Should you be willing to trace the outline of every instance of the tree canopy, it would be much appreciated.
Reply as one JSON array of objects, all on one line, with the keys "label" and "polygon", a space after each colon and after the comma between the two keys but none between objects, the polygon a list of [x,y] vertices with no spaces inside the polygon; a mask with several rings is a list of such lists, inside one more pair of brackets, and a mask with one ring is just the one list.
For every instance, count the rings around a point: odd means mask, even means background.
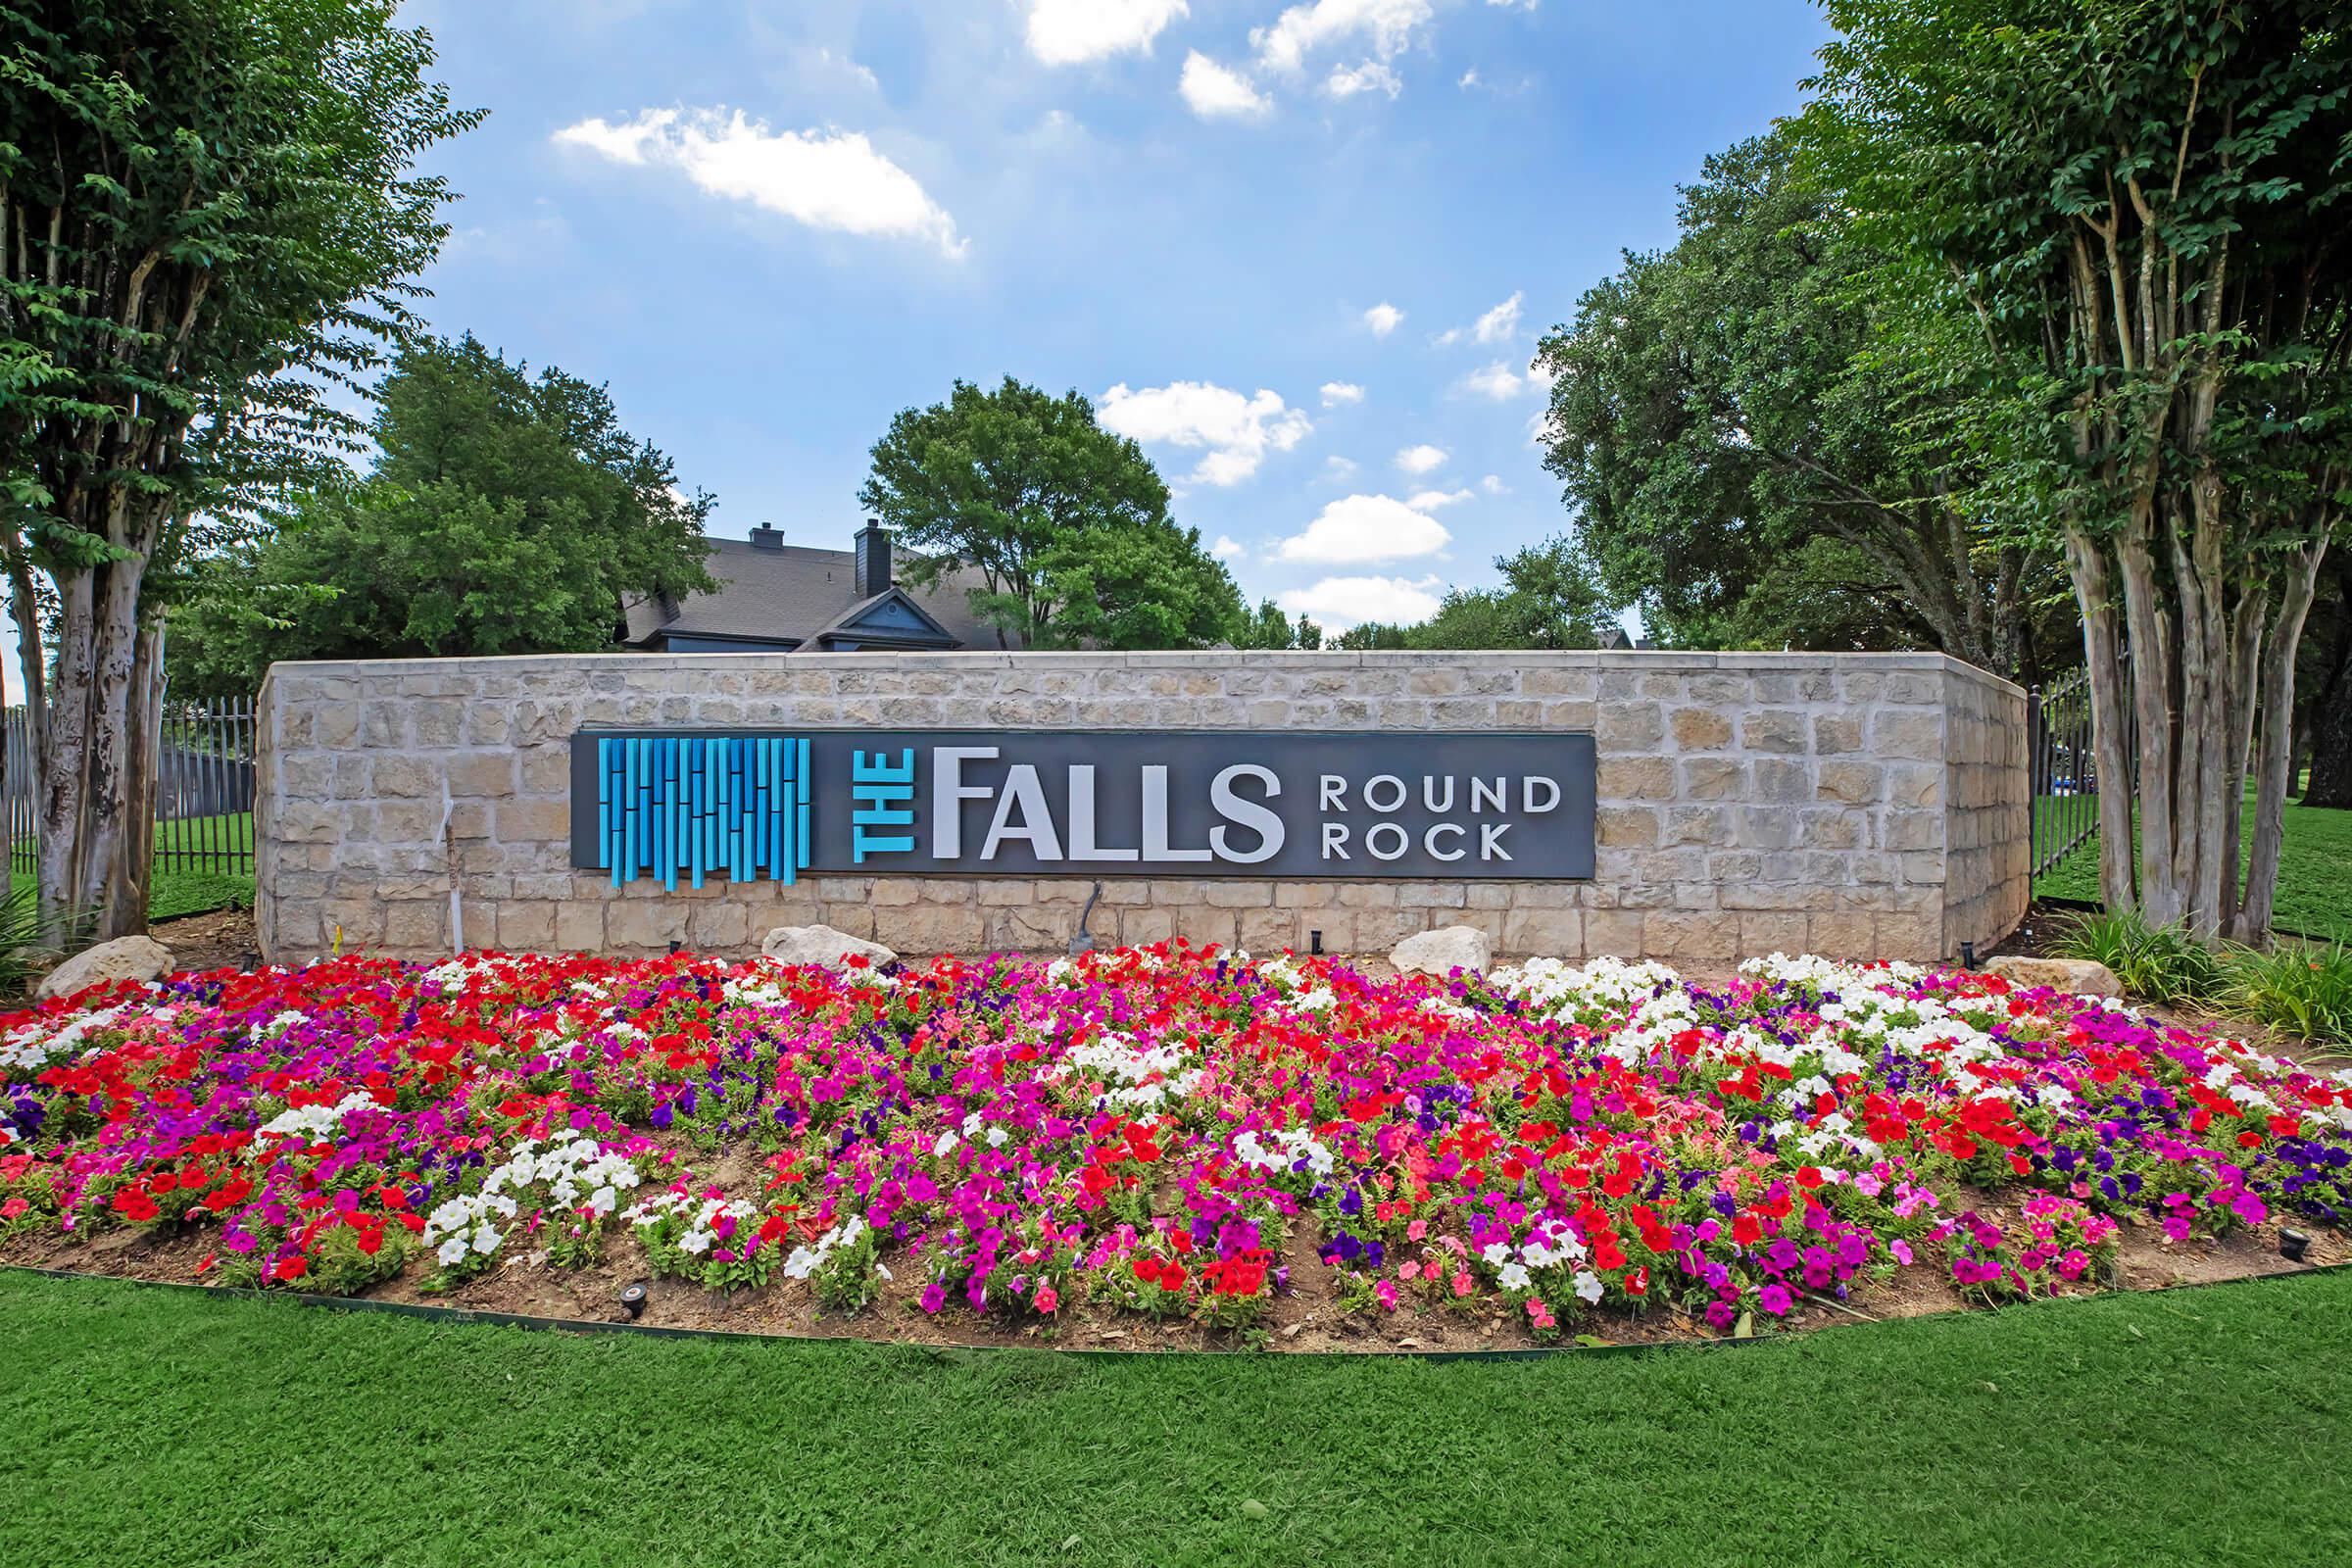
[{"label": "tree canopy", "polygon": [[2007,674],[2024,665],[2034,585],[2024,550],[1984,536],[1947,420],[1894,417],[1900,373],[1882,355],[1889,318],[1919,309],[1898,290],[1900,267],[1854,235],[1842,203],[1795,168],[1788,136],[1776,130],[1713,156],[1682,197],[1680,240],[1663,252],[1627,256],[1623,270],[1584,295],[1574,321],[1544,338],[1537,357],[1554,375],[1543,442],[1602,581],[1613,595],[1638,603],[1650,634],[1674,646],[1855,649],[1928,645]]},{"label": "tree canopy", "polygon": [[[1845,204],[1860,242],[1901,259],[1925,316],[1974,323],[1974,347],[1949,339],[1961,400],[1952,417],[1972,435],[1980,510],[2011,539],[2063,556],[2082,621],[2102,780],[2135,779],[2139,855],[2132,864],[2133,795],[2117,786],[2101,792],[2106,904],[2211,936],[2268,934],[2289,757],[2297,650],[2324,558],[2352,499],[2352,248],[2344,245],[2352,182],[2352,33],[2333,0],[2207,5],[2171,0],[1830,0],[1836,39],[1796,133],[1808,166]],[[2241,884],[2237,822],[2249,743],[2259,739],[2257,832]]]},{"label": "tree canopy", "polygon": [[1450,589],[1430,620],[1411,625],[1367,622],[1348,629],[1336,640],[1342,649],[1499,650],[1568,650],[1596,648],[1604,634],[1616,625],[1622,602],[1609,596],[1588,557],[1574,540],[1561,535],[1494,562],[1505,581],[1496,589]]},{"label": "tree canopy", "polygon": [[148,567],[185,556],[200,525],[231,534],[286,483],[315,481],[360,435],[334,395],[377,363],[381,344],[411,328],[415,276],[445,237],[443,180],[413,172],[424,150],[475,122],[427,77],[432,48],[421,30],[395,26],[390,0],[28,0],[0,10],[0,553],[22,640],[28,724],[38,763],[39,891],[52,930],[73,911],[97,907],[101,936],[137,929],[144,919],[153,760],[146,753],[160,681],[159,613],[174,577]]},{"label": "tree canopy", "polygon": [[947,402],[901,412],[872,450],[872,471],[858,499],[918,556],[905,569],[910,580],[927,584],[959,561],[979,570],[986,587],[974,591],[972,609],[1006,640],[1034,647],[1175,648],[1209,644],[1229,638],[1245,620],[1241,599],[1228,571],[1202,549],[1198,532],[1170,519],[1168,488],[1136,443],[1100,427],[1090,401],[1073,390],[1057,398],[1008,377],[993,392],[958,380]]},{"label": "tree canopy", "polygon": [[621,428],[607,391],[551,367],[533,374],[467,336],[454,343],[424,338],[406,349],[381,384],[372,431],[381,453],[366,480],[303,497],[277,532],[210,565],[211,592],[173,616],[169,654],[175,689],[252,686],[272,660],[595,651],[613,645],[622,597],[709,590],[702,526],[712,498],[680,495],[671,460]]}]

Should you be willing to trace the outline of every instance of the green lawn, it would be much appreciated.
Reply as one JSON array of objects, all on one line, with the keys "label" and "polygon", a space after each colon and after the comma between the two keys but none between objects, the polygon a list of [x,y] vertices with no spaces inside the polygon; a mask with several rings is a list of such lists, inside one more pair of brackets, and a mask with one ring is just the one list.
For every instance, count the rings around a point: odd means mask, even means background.
[{"label": "green lawn", "polygon": [[[253,822],[249,812],[207,817],[163,821],[156,824],[156,841],[159,854],[150,891],[149,919],[160,920],[230,907],[250,906],[255,899],[253,871],[207,866],[167,866],[160,852],[181,850],[198,857],[250,852]],[[12,878],[29,875],[21,864],[11,872]]]},{"label": "green lawn", "polygon": [[[2290,802],[2286,807],[2275,921],[2281,927],[2315,937],[2352,941],[2352,810],[2300,807]],[[2095,840],[2034,883],[2036,896],[2097,902],[2100,846]],[[2244,834],[2251,836],[2252,791],[2248,789]],[[2051,811],[2057,803],[2045,796],[2036,801],[2036,810]]]},{"label": "green lawn", "polygon": [[1488,1363],[1255,1356],[1140,1358],[535,1334],[0,1273],[0,1415],[11,1474],[0,1557],[29,1564],[106,1558],[126,1563],[1383,1563],[1735,1562],[2281,1564],[2343,1560],[2352,1525],[2352,1273],[1855,1327],[1743,1347]]}]

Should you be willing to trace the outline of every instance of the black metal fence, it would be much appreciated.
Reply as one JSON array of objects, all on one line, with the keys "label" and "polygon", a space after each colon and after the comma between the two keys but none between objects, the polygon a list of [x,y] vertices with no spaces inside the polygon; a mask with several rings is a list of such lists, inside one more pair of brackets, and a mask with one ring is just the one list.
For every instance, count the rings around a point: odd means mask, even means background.
[{"label": "black metal fence", "polygon": [[[2088,671],[2079,668],[2030,693],[2028,707],[2032,808],[2031,846],[2032,875],[2041,877],[2097,840],[2100,823],[2100,779],[2094,738]],[[2131,789],[2132,779],[2115,781],[2117,788]],[[2127,735],[2127,755],[2132,751],[2132,739]]]},{"label": "black metal fence", "polygon": [[[256,708],[251,697],[176,700],[166,697],[159,718],[155,803],[155,871],[204,870],[250,873],[253,868],[252,812],[255,791]],[[6,815],[11,872],[30,873],[36,865],[38,831],[35,763],[22,708],[7,710],[4,783],[0,783],[0,808]]]}]

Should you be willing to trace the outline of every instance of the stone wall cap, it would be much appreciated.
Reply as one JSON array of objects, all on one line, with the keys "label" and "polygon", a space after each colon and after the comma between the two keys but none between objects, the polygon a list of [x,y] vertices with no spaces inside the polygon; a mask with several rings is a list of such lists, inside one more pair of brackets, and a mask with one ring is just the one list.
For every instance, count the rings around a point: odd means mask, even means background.
[{"label": "stone wall cap", "polygon": [[822,670],[941,667],[946,668],[1197,668],[1203,667],[1321,669],[1452,667],[1556,668],[1661,673],[1689,670],[1730,670],[1946,671],[2013,690],[2023,689],[1985,670],[1937,652],[1719,652],[1667,650],[1565,651],[1264,651],[1196,650],[1141,652],[966,650],[944,652],[783,653],[674,653],[637,652],[282,662],[271,663],[267,677],[350,678],[387,674],[525,673],[564,667],[643,671],[701,668],[770,668]]}]

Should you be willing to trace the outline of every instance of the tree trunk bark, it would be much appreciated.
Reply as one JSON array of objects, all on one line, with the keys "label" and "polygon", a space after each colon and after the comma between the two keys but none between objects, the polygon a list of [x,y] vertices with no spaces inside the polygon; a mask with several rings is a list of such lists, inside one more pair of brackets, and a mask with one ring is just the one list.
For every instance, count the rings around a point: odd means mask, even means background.
[{"label": "tree trunk bark", "polygon": [[[2082,619],[2087,685],[2092,720],[2100,828],[2100,884],[2102,901],[2111,912],[2128,912],[2135,907],[2132,855],[2133,793],[2130,739],[2131,725],[2123,700],[2127,679],[2106,560],[2097,541],[2071,527],[2065,534],[2065,550]],[[2077,764],[2078,789],[2081,785],[2081,767]]]},{"label": "tree trunk bark", "polygon": [[39,777],[37,877],[43,942],[61,946],[80,924],[92,899],[84,883],[81,850],[85,827],[88,734],[91,722],[96,632],[93,572],[84,569],[58,583],[57,685],[42,745]]},{"label": "tree trunk bark", "polygon": [[138,656],[137,604],[143,555],[107,564],[100,597],[94,704],[84,815],[87,843],[80,848],[83,873],[92,882],[101,940],[135,932],[144,928],[144,904],[133,906],[127,890],[113,881],[122,868],[139,744],[131,732],[132,690]]},{"label": "tree trunk bark", "polygon": [[2328,547],[2328,530],[2322,527],[2317,538],[2291,558],[2264,665],[2262,685],[2262,764],[2257,786],[2254,838],[2242,901],[2230,925],[2231,939],[2251,944],[2269,943],[2283,835],[2283,811],[2288,782],[2288,740],[2292,722],[2295,664],[2305,619],[2314,596],[2317,573]]},{"label": "tree trunk bark", "polygon": [[115,894],[108,906],[109,915],[101,934],[109,937],[146,932],[151,900],[163,681],[163,638],[160,626],[149,624],[138,627],[126,719],[126,751],[124,831],[120,843],[119,859],[108,879]]}]

